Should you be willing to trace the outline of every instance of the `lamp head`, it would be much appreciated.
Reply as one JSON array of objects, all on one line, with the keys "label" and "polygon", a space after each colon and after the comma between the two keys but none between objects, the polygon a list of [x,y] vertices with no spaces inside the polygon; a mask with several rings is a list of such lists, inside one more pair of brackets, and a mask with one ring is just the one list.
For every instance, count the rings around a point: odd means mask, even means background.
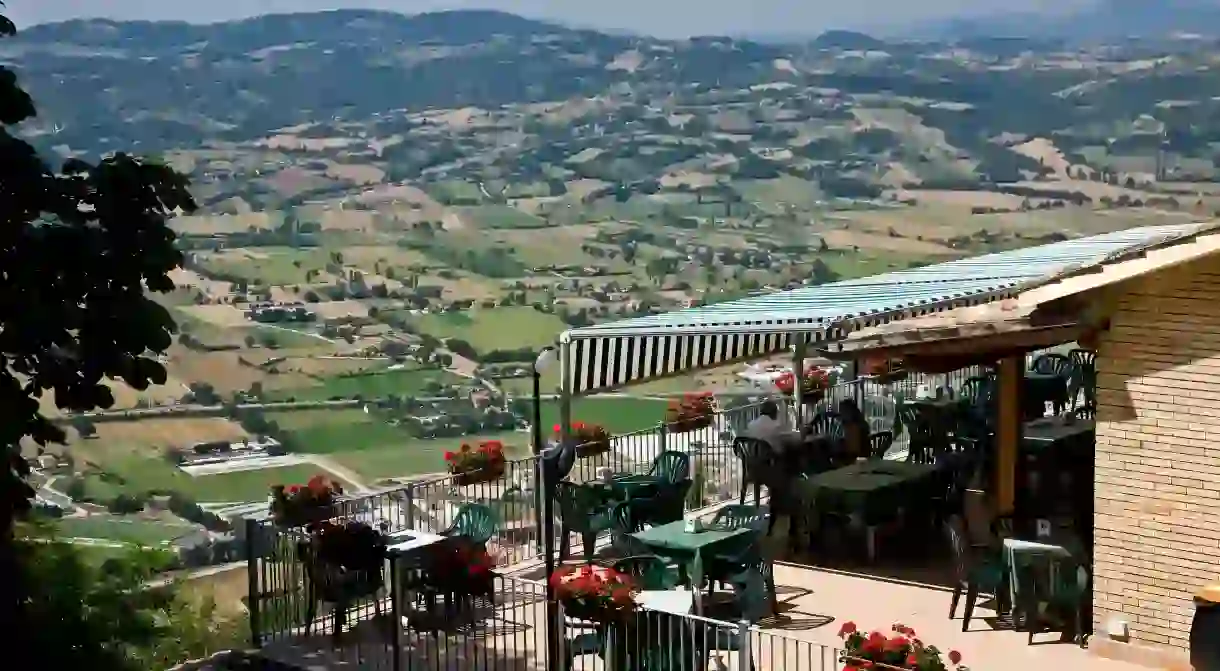
[{"label": "lamp head", "polygon": [[538,355],[534,364],[534,371],[540,374],[544,373],[555,364],[557,359],[556,354],[556,348],[548,346],[542,349]]}]

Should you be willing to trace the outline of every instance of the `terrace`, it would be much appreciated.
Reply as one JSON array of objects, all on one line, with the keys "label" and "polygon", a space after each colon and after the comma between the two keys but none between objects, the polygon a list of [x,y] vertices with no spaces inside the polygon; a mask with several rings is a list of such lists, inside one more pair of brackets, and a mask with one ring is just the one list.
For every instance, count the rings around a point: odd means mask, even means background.
[{"label": "terrace", "polygon": [[[948,617],[953,582],[949,547],[935,529],[885,529],[876,558],[845,551],[855,542],[847,537],[813,548],[789,549],[784,521],[766,536],[763,552],[773,566],[775,605],[762,617],[747,615],[726,586],[705,595],[679,590],[644,592],[629,642],[617,647],[605,642],[580,655],[588,623],[565,616],[547,599],[545,547],[581,544],[580,535],[557,533],[561,520],[545,518],[540,489],[541,459],[507,461],[502,474],[472,485],[451,476],[339,502],[333,516],[384,525],[405,547],[460,525],[473,504],[490,511],[498,521],[488,532],[485,544],[497,567],[490,592],[466,602],[421,604],[403,578],[419,564],[402,569],[395,559],[372,593],[351,603],[340,619],[326,609],[311,610],[307,567],[296,555],[301,532],[248,520],[251,627],[255,644],[266,657],[300,668],[468,669],[621,668],[836,669],[842,667],[839,630],[847,622],[884,630],[897,622],[916,628],[923,640],[944,650],[959,650],[973,670],[1027,669],[1036,665],[1119,671],[1129,667],[1043,633],[1035,646],[985,599],[965,632],[961,618]],[[644,340],[625,346],[628,330],[605,330],[600,340],[575,338],[563,351],[566,397],[791,349],[802,363],[806,343],[841,340],[852,327],[845,318],[818,317],[780,333],[739,338],[745,319],[731,308],[721,318],[733,328],[717,337],[724,342],[671,345],[663,340],[705,337],[715,325],[671,326],[676,335],[639,335]],[[685,455],[690,485],[682,504],[682,518],[710,519],[741,496],[746,468],[733,449],[734,441],[760,412],[756,403],[716,409],[708,425],[678,433],[665,427],[613,437],[606,452],[577,459],[565,477],[569,482],[597,484],[606,472],[643,475],[664,452]],[[924,281],[922,297],[900,296],[901,309],[863,306],[858,295],[838,312],[872,324],[1009,297],[1027,283],[1068,267],[1099,262],[1113,254],[1177,233],[1164,227],[1083,244],[1059,243],[1057,251],[972,265],[1010,272],[1007,278],[947,279],[946,263],[882,288],[855,289],[874,295]],[[870,426],[894,426],[900,404],[932,389],[959,389],[980,371],[964,369],[941,375],[913,375],[885,385],[872,378],[848,379],[826,390],[818,406],[833,407],[849,398],[866,411]],[[608,565],[623,553],[617,528],[595,534],[596,562]],[[883,459],[902,463],[910,450],[909,431],[899,434]],[[638,365],[616,358],[616,352],[682,352],[693,356],[654,356]],[[790,313],[808,315],[815,307],[805,304]],[[564,417],[564,436],[570,436],[572,417]]]},{"label": "terrace", "polygon": [[[263,521],[248,520],[246,533],[262,542],[251,544],[251,617],[256,644],[266,657],[301,668],[368,668],[523,669],[546,668],[549,630],[546,611],[541,518],[535,490],[536,460],[509,461],[501,479],[462,487],[450,476],[343,501],[337,515],[387,525],[390,531],[437,533],[453,525],[465,504],[489,504],[501,521],[486,545],[498,568],[494,593],[460,616],[451,613],[451,626],[439,631],[414,619],[415,605],[396,607],[386,595],[363,601],[349,611],[337,646],[334,639],[335,617],[323,607],[308,625],[305,569],[295,560],[294,535]],[[1039,663],[1084,670],[1115,671],[1134,667],[1096,657],[1074,644],[1027,645],[1027,638],[983,603],[966,633],[961,630],[961,610],[953,621],[948,616],[952,582],[949,556],[940,537],[894,541],[912,544],[914,550],[890,549],[874,562],[832,553],[789,551],[785,521],[768,536],[767,554],[773,558],[778,605],[775,614],[753,622],[739,622],[727,608],[730,594],[722,591],[706,596],[704,616],[645,611],[644,622],[660,631],[695,631],[694,640],[745,635],[748,645],[718,652],[729,669],[779,668],[810,671],[841,668],[838,631],[845,621],[883,629],[900,622],[916,628],[924,639],[945,650],[959,650],[973,669],[1026,669]],[[578,460],[568,478],[580,482],[595,481],[600,468],[622,473],[644,473],[659,453],[670,450],[690,453],[697,486],[686,500],[685,516],[707,518],[739,497],[743,467],[730,448],[738,430],[757,414],[758,405],[750,404],[719,411],[712,426],[680,435],[657,430],[614,437],[609,453]],[[911,376],[900,384],[884,387],[863,379],[833,386],[823,404],[857,395],[884,397],[916,393],[919,387],[963,380],[972,370],[945,376]],[[610,530],[597,536],[597,563],[608,563],[617,556]],[[572,661],[575,669],[608,669],[598,656],[581,656]],[[561,642],[577,634],[561,619],[552,632]],[[887,456],[900,461],[908,451],[905,439],[898,440]],[[1055,637],[1044,633],[1040,641],[1053,644]],[[397,614],[401,627],[391,626]]]}]

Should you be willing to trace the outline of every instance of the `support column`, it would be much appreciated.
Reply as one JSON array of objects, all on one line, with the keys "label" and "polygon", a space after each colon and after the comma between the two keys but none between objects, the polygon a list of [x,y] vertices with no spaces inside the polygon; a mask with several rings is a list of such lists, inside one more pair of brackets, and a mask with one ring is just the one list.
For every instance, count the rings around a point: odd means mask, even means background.
[{"label": "support column", "polygon": [[1015,509],[1016,475],[1022,427],[1021,396],[1024,373],[1024,356],[1015,356],[1000,360],[997,376],[996,400],[997,406],[995,441],[995,495],[994,502],[996,515],[1011,514]]},{"label": "support column", "polygon": [[572,384],[570,367],[571,357],[571,343],[564,343],[559,346],[560,386],[560,415],[561,439],[565,444],[571,436],[571,418]]},{"label": "support column", "polygon": [[804,364],[806,349],[806,345],[803,334],[798,334],[798,339],[793,348],[793,363],[792,363],[794,379],[793,399],[796,422],[795,428],[799,428],[803,423],[804,393],[803,395]]}]

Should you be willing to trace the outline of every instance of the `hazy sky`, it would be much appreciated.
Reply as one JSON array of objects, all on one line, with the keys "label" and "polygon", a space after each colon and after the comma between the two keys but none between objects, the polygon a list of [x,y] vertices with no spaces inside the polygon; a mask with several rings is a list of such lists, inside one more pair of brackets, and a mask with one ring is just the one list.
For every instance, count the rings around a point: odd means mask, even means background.
[{"label": "hazy sky", "polygon": [[857,0],[850,2],[839,0],[223,0],[188,2],[182,0],[5,0],[8,14],[20,27],[33,23],[102,16],[119,19],[172,19],[207,22],[274,13],[365,7],[409,13],[461,8],[491,8],[588,27],[630,30],[654,35],[674,37],[698,34],[784,33],[811,34],[827,28],[855,26],[891,26],[912,20],[1040,9],[1058,11],[1070,6],[1089,5],[1091,0]]}]

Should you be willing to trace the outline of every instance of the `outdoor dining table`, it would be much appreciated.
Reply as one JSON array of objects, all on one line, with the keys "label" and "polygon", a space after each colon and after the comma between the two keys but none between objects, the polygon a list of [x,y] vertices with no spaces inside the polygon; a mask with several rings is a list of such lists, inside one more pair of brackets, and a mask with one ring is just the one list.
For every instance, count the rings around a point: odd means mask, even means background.
[{"label": "outdoor dining table", "polygon": [[[1022,584],[1021,577],[1016,570],[1018,557],[1035,557],[1062,560],[1078,560],[1083,557],[1084,549],[1080,544],[1069,537],[1060,535],[1037,541],[1009,538],[1003,539],[1003,564],[1008,591],[1009,602],[1016,610],[1021,604],[1020,595],[1023,590],[1035,589],[1033,584]],[[1057,584],[1058,578],[1057,573],[1059,562],[1049,561],[1049,579],[1052,584]]]},{"label": "outdoor dining table", "polygon": [[400,627],[393,627],[396,637],[395,656],[399,654],[402,634],[409,625],[405,606],[417,599],[407,594],[411,581],[407,578],[407,574],[419,571],[422,566],[422,557],[427,550],[441,543],[449,542],[449,538],[435,534],[413,530],[406,530],[387,534],[386,556],[390,567],[388,590],[389,589],[391,622],[401,623]]},{"label": "outdoor dining table", "polygon": [[1023,441],[1027,447],[1034,449],[1043,449],[1078,438],[1095,431],[1095,420],[1081,419],[1069,420],[1064,417],[1048,417],[1027,422],[1023,428]]},{"label": "outdoor dining table", "polygon": [[796,482],[796,495],[809,515],[838,514],[850,517],[854,523],[863,525],[867,531],[869,560],[875,558],[875,529],[878,524],[889,519],[899,509],[908,505],[916,505],[932,497],[931,487],[937,480],[937,467],[933,465],[889,460],[861,460],[848,466],[802,478]]},{"label": "outdoor dining table", "polygon": [[[643,531],[634,533],[632,537],[649,548],[653,553],[678,563],[683,567],[690,582],[692,594],[697,593],[703,583],[704,573],[704,564],[709,554],[719,549],[732,546],[736,541],[758,531],[750,527],[723,530],[705,528],[699,531],[687,532],[685,519],[653,527]],[[696,614],[701,613],[702,608],[699,599],[693,597]]]},{"label": "outdoor dining table", "polygon": [[619,501],[625,501],[637,498],[650,498],[656,495],[661,487],[662,481],[659,477],[647,474],[620,473],[614,475],[608,480],[597,479],[586,482],[585,485],[599,492],[603,499]]}]

